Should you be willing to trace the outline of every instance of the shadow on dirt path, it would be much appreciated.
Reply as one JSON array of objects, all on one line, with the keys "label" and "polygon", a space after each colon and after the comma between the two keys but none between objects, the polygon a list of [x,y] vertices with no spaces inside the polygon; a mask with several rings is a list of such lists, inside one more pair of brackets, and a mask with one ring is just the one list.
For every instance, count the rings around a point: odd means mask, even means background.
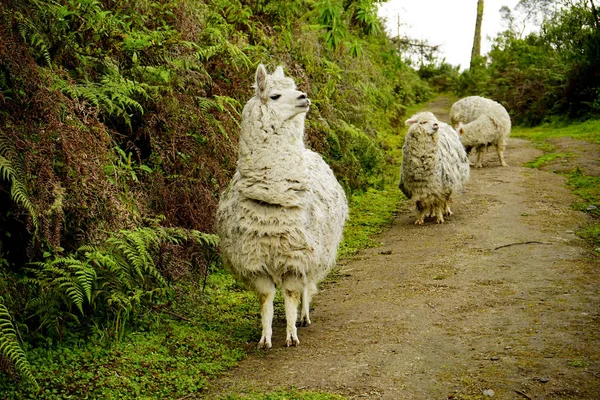
[{"label": "shadow on dirt path", "polygon": [[587,216],[570,208],[575,199],[564,184],[564,177],[520,166],[542,154],[525,140],[509,139],[506,157],[509,167],[500,167],[494,151],[486,153],[484,169],[474,169],[465,193],[455,199],[452,214],[442,226],[428,221],[422,226],[414,226],[415,214],[412,203],[405,202],[391,228],[379,236],[380,247],[366,250],[357,257],[343,262],[337,275],[325,285],[315,299],[312,326],[298,330],[301,344],[298,348],[284,348],[284,322],[277,321],[273,338],[275,347],[269,352],[257,352],[212,385],[211,396],[244,392],[250,389],[296,388],[334,392],[351,398],[394,399],[479,399],[491,394],[498,399],[600,399],[600,282],[599,265],[573,231],[586,222]]}]

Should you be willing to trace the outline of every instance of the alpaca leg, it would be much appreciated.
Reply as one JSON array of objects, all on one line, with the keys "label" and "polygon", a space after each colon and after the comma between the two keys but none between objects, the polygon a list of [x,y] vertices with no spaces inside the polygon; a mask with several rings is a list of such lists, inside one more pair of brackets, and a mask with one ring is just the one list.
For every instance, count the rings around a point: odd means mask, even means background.
[{"label": "alpaca leg", "polygon": [[303,283],[294,277],[287,277],[282,283],[282,291],[286,316],[286,346],[296,346],[300,343],[297,335],[296,320],[297,322],[298,307],[303,290]]},{"label": "alpaca leg", "polygon": [[276,287],[272,280],[265,276],[260,276],[254,282],[254,286],[259,296],[261,308],[262,335],[257,348],[270,349],[272,346],[272,323],[274,311],[273,301],[276,291]]},{"label": "alpaca leg", "polygon": [[500,162],[501,165],[504,166],[508,166],[505,161],[504,158],[503,151],[504,153],[505,146],[503,145],[498,145],[497,148],[497,152]]},{"label": "alpaca leg", "polygon": [[450,208],[448,201],[445,205],[445,207],[444,214],[448,216],[452,215],[453,213]]},{"label": "alpaca leg", "polygon": [[477,155],[476,168],[482,168],[483,164],[482,162],[483,160],[483,148],[478,148],[477,151]]},{"label": "alpaca leg", "polygon": [[449,216],[453,214],[453,213],[450,208],[450,203],[452,202],[451,198],[451,194],[447,194],[445,198],[444,205],[444,215]]},{"label": "alpaca leg", "polygon": [[441,207],[436,207],[436,221],[439,225],[440,224],[444,223],[443,212],[443,208]]},{"label": "alpaca leg", "polygon": [[310,283],[305,286],[303,291],[302,302],[302,306],[300,320],[300,326],[309,326],[311,323],[309,312],[310,314],[310,305],[312,297],[316,291],[316,287],[314,283]]},{"label": "alpaca leg", "polygon": [[428,209],[422,202],[418,201],[416,202],[417,212],[417,219],[415,222],[416,225],[422,225],[424,222],[424,218],[426,213]]}]

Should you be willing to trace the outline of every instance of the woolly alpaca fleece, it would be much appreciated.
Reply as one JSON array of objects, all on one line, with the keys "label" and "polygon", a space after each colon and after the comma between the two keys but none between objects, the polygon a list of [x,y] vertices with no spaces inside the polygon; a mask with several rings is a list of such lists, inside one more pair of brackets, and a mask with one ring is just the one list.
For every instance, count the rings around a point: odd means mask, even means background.
[{"label": "woolly alpaca fleece", "polygon": [[348,210],[345,193],[328,166],[319,155],[304,146],[304,122],[310,103],[305,94],[297,90],[293,80],[284,76],[282,68],[278,67],[272,75],[268,75],[262,63],[256,71],[256,92],[243,109],[237,169],[229,186],[221,198],[217,212],[217,230],[221,239],[220,246],[225,263],[235,275],[258,292],[261,304],[262,335],[258,347],[271,348],[273,301],[277,285],[281,286],[285,306],[287,323],[286,342],[287,346],[299,344],[296,330],[297,308],[302,297],[301,323],[310,324],[309,309],[311,298],[316,291],[316,284],[325,277],[334,264]]},{"label": "woolly alpaca fleece", "polygon": [[427,112],[422,112],[414,115],[405,122],[410,126],[405,138],[401,171],[400,189],[410,199],[415,199],[418,215],[415,224],[424,224],[424,216],[435,216],[437,223],[444,223],[443,214],[452,215],[449,205],[452,194],[462,190],[470,175],[469,163],[467,155],[454,129],[447,124],[438,121],[434,114]]},{"label": "woolly alpaca fleece", "polygon": [[452,105],[450,112],[451,120],[460,136],[462,142],[468,152],[472,149],[477,150],[477,157],[476,168],[482,168],[483,150],[490,146],[495,146],[498,154],[499,160],[502,166],[508,166],[504,160],[504,152],[511,129],[511,122],[509,114],[503,106],[495,101],[478,96],[472,96],[461,99]]}]

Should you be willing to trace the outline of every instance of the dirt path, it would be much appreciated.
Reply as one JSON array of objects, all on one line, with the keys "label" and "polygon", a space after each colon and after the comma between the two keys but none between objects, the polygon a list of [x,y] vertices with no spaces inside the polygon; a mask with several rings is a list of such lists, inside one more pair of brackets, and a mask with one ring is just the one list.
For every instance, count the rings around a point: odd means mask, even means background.
[{"label": "dirt path", "polygon": [[499,167],[495,152],[486,153],[484,169],[472,170],[472,177],[465,193],[457,197],[452,208],[455,214],[440,226],[429,221],[423,226],[413,226],[415,215],[412,203],[405,203],[392,227],[378,238],[382,245],[343,263],[337,277],[325,285],[315,299],[312,326],[299,330],[301,345],[296,348],[283,348],[284,326],[281,319],[275,323],[274,348],[268,352],[257,352],[215,384],[213,393],[243,393],[249,389],[299,388],[339,393],[351,399],[468,399],[489,398],[508,399],[600,399],[600,266],[574,231],[588,220],[586,215],[569,208],[575,199],[564,185],[564,177],[548,172],[523,168],[522,164],[542,154],[524,140],[511,139],[505,154],[509,167]]}]

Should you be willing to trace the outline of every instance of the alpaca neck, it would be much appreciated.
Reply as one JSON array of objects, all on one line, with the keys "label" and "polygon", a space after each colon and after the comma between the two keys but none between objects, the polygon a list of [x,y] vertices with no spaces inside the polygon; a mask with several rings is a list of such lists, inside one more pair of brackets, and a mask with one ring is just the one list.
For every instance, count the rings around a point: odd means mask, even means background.
[{"label": "alpaca neck", "polygon": [[247,197],[259,201],[286,206],[297,206],[307,188],[307,173],[305,163],[305,149],[303,141],[304,115],[298,115],[298,117],[279,123],[272,118],[250,119],[245,118],[242,122],[237,169],[241,176],[243,194]]}]

